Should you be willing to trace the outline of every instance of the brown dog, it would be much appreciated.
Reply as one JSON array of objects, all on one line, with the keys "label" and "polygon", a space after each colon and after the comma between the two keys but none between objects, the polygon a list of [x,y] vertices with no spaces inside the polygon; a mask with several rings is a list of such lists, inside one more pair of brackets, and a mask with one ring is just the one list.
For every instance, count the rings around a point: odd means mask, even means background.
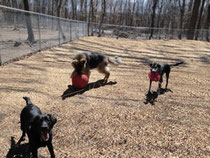
[{"label": "brown dog", "polygon": [[89,79],[90,74],[90,70],[96,68],[97,68],[99,72],[104,74],[105,75],[104,80],[106,83],[110,75],[110,68],[108,67],[108,63],[115,64],[113,65],[118,65],[121,63],[121,59],[118,57],[114,60],[111,59],[105,55],[97,52],[83,52],[78,54],[73,58],[72,65],[74,69],[74,70],[72,73],[71,78],[75,73],[79,74],[83,73],[87,75]]}]

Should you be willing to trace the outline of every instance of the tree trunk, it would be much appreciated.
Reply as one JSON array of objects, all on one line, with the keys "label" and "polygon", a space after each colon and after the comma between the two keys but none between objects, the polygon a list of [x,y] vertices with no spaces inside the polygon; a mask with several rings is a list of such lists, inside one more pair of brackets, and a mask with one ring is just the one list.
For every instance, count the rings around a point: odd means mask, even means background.
[{"label": "tree trunk", "polygon": [[73,20],[76,19],[75,6],[74,0],[71,0],[72,8],[72,18]]},{"label": "tree trunk", "polygon": [[88,17],[87,12],[88,14],[87,10],[88,6],[87,8],[87,0],[85,0],[84,4],[85,2],[84,6],[85,5],[84,7],[85,11],[84,10],[85,14],[85,19],[83,20],[88,21]]},{"label": "tree trunk", "polygon": [[183,0],[182,6],[180,1],[182,0],[179,0],[180,13],[180,17],[179,28],[180,32],[179,30],[179,35],[178,36],[181,41],[182,36],[183,22],[184,15],[185,9],[185,0]]},{"label": "tree trunk", "polygon": [[94,0],[93,3],[94,15],[93,19],[94,17],[94,22],[98,22],[98,18],[97,14],[98,10],[98,5],[99,1],[98,3],[99,0]]},{"label": "tree trunk", "polygon": [[208,12],[206,21],[205,25],[206,33],[206,39],[209,43],[209,33],[210,19],[210,3],[208,6]]},{"label": "tree trunk", "polygon": [[189,29],[188,30],[187,39],[189,40],[193,40],[194,36],[194,34],[196,26],[197,19],[200,5],[201,0],[195,0],[194,3],[193,9],[190,21]]},{"label": "tree trunk", "polygon": [[162,0],[159,8],[158,9],[158,13],[157,24],[157,28],[161,27],[160,26],[160,19],[162,14],[163,4],[164,1]]},{"label": "tree trunk", "polygon": [[[61,17],[60,16],[60,12],[61,6],[63,1],[62,0],[58,0],[60,1],[57,1],[56,5],[57,3],[57,17]],[[58,18],[58,27],[61,34],[62,36],[62,38],[65,42],[66,38],[64,34],[60,23],[60,19]]]},{"label": "tree trunk", "polygon": [[150,41],[153,35],[153,31],[155,30],[153,30],[155,22],[155,17],[156,9],[158,1],[159,0],[153,0],[153,5],[152,10],[153,10],[151,18],[152,22],[151,23],[151,31],[149,39]]},{"label": "tree trunk", "polygon": [[88,26],[87,24],[88,28],[87,30],[88,32],[88,36],[90,36],[90,24],[91,20],[90,22],[91,18],[91,9],[92,5],[90,0],[89,5],[89,9],[87,17],[88,19]]},{"label": "tree trunk", "polygon": [[[91,22],[93,22],[94,16],[94,9],[93,0],[90,0],[90,2],[91,8],[90,6],[91,10]],[[93,36],[93,24],[91,24],[91,36]]]},{"label": "tree trunk", "polygon": [[204,7],[205,1],[206,0],[203,0],[202,3],[200,11],[199,16],[197,27],[195,36],[195,40],[197,40],[199,35],[199,30],[201,27],[201,20]]},{"label": "tree trunk", "polygon": [[195,0],[190,0],[188,6],[188,12],[190,12],[192,10],[193,2]]},{"label": "tree trunk", "polygon": [[[14,26],[13,30],[17,30],[17,18],[15,13],[13,14],[14,22]],[[16,0],[12,0],[12,6],[13,8],[17,8],[17,4]]]},{"label": "tree trunk", "polygon": [[102,24],[103,24],[106,13],[106,0],[103,0],[102,9],[101,20],[99,26],[99,30],[98,37],[101,37],[101,32]]},{"label": "tree trunk", "polygon": [[136,0],[134,0],[133,5],[132,11],[131,15],[133,15],[133,17],[132,21],[131,26],[136,26],[136,16],[135,12],[136,8]]},{"label": "tree trunk", "polygon": [[82,19],[83,21],[83,12],[84,0],[80,0],[80,17],[79,15],[81,21]]},{"label": "tree trunk", "polygon": [[[27,30],[28,32],[28,36],[27,40],[31,43],[35,42],[33,41],[35,40],[33,31],[32,26],[31,20],[30,13],[25,13],[25,17]],[[28,0],[24,0],[23,3],[24,1],[24,9],[27,11],[29,11],[29,7]]]}]

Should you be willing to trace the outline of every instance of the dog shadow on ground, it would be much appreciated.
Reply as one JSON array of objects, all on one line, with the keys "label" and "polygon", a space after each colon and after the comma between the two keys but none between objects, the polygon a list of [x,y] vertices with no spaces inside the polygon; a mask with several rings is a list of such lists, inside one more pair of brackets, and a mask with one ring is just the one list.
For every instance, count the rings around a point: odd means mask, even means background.
[{"label": "dog shadow on ground", "polygon": [[62,96],[61,96],[63,100],[69,97],[71,97],[78,94],[82,94],[87,91],[92,89],[97,88],[108,85],[113,85],[118,83],[116,82],[110,81],[106,83],[105,84],[103,79],[101,80],[99,80],[95,82],[89,83],[86,87],[82,89],[78,89],[72,86],[73,85],[68,85],[68,89],[63,92]]},{"label": "dog shadow on ground", "polygon": [[159,95],[162,95],[168,92],[172,92],[172,93],[174,92],[170,89],[164,89],[162,87],[159,93],[157,89],[157,91],[149,92],[145,94],[146,97],[144,103],[146,104],[151,103],[149,104],[155,105],[155,101],[156,102]]},{"label": "dog shadow on ground", "polygon": [[21,144],[20,145],[15,143],[14,137],[11,137],[11,145],[9,150],[6,156],[6,158],[26,158],[26,155],[28,155],[27,152],[29,147],[29,143]]}]

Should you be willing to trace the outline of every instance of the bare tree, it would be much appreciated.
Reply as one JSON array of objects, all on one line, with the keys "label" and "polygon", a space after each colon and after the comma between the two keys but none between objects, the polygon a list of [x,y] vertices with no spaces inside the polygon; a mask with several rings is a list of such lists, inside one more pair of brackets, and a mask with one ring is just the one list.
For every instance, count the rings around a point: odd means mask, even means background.
[{"label": "bare tree", "polygon": [[76,19],[76,9],[77,5],[76,7],[76,2],[73,0],[71,0],[72,10],[72,19]]},{"label": "bare tree", "polygon": [[190,0],[188,6],[188,12],[190,12],[192,10],[193,2],[195,0]]},{"label": "bare tree", "polygon": [[83,20],[87,21],[88,17],[87,13],[89,12],[87,10],[88,6],[88,2],[89,1],[85,0],[84,4],[84,8],[85,12],[84,10],[85,14],[85,19]]},{"label": "bare tree", "polygon": [[152,10],[153,10],[151,18],[152,22],[151,23],[151,30],[149,38],[150,41],[151,39],[152,38],[154,29],[153,30],[155,23],[155,21],[156,9],[158,1],[159,0],[153,0],[153,5]]},{"label": "bare tree", "polygon": [[[13,30],[17,30],[17,18],[16,14],[13,14],[14,23],[14,27]],[[17,1],[16,0],[12,0],[12,6],[13,8],[17,8]]]},{"label": "bare tree", "polygon": [[187,39],[192,40],[194,38],[194,34],[196,26],[197,19],[200,5],[201,0],[195,0],[194,2],[192,14],[190,21],[189,29],[188,30]]},{"label": "bare tree", "polygon": [[132,9],[131,18],[132,16],[131,22],[132,23],[129,25],[134,26],[136,25],[136,16],[135,12],[136,8],[136,0],[134,0]]},{"label": "bare tree", "polygon": [[[91,8],[91,20],[93,22],[93,19],[94,19],[94,4],[93,4],[93,0],[90,0],[90,8]],[[93,36],[93,26],[91,26],[91,36]],[[90,16],[89,16],[89,19],[90,19]],[[90,14],[89,15],[90,15]]]},{"label": "bare tree", "polygon": [[182,0],[183,1],[181,5],[181,0],[180,0],[179,1],[180,12],[180,16],[179,29],[180,29],[179,34],[179,39],[183,38],[182,37],[183,21],[185,10],[185,0]]},{"label": "bare tree", "polygon": [[[33,31],[32,26],[31,20],[30,13],[26,12],[25,15],[26,25],[28,33],[28,37],[27,40],[31,43],[35,42],[33,41],[35,40]],[[28,0],[23,0],[24,4],[24,9],[27,11],[29,11],[29,7]]]},{"label": "bare tree", "polygon": [[[59,2],[58,0],[56,4],[57,6],[57,17],[60,17],[61,8],[63,0],[59,0]],[[58,28],[62,36],[62,39],[65,40],[66,38],[64,34],[60,23],[60,19],[58,19]]]},{"label": "bare tree", "polygon": [[208,6],[208,10],[207,17],[205,25],[206,33],[206,39],[209,43],[210,40],[209,39],[209,33],[210,19],[210,3]]},{"label": "bare tree", "polygon": [[[91,14],[92,2],[91,4],[92,0],[90,0],[89,5],[89,9],[88,13],[89,11],[88,18],[88,25],[87,23],[88,27],[87,30],[88,28],[88,37],[90,35],[89,31],[90,33],[90,24],[91,18]],[[91,33],[92,35],[92,31],[91,29]],[[91,26],[91,28],[92,28],[92,27]]]},{"label": "bare tree", "polygon": [[201,27],[201,20],[204,7],[205,1],[206,0],[202,0],[201,9],[200,10],[199,17],[197,25],[197,29],[196,27],[197,30],[195,36],[195,40],[197,40],[199,35],[199,30]]},{"label": "bare tree", "polygon": [[80,0],[80,15],[79,16],[80,20],[83,20],[83,16],[84,6],[84,0]]},{"label": "bare tree", "polygon": [[160,27],[160,21],[162,13],[163,6],[164,2],[164,0],[161,0],[161,2],[158,6],[158,14],[157,23],[157,27]]},{"label": "bare tree", "polygon": [[[88,28],[89,32],[93,35],[93,28],[101,31],[102,23],[106,23],[118,25],[120,29],[122,24],[123,25],[142,27],[150,27],[151,30],[149,36],[151,40],[155,31],[154,27],[161,28],[169,28],[173,38],[175,35],[173,30],[178,28],[180,30],[178,33],[178,38],[181,39],[183,35],[182,30],[184,29],[188,29],[188,38],[193,38],[189,36],[194,34],[196,28],[198,30],[203,27],[206,28],[207,9],[206,5],[210,2],[206,0],[105,0],[106,5],[105,14],[104,13],[104,0],[38,0],[28,0],[28,4],[32,11],[39,12],[46,14],[78,20],[88,21]],[[0,0],[0,4],[21,9],[23,6],[25,0]],[[5,14],[4,17],[8,22],[15,23],[15,17],[11,15]],[[195,8],[199,2],[202,4],[201,7],[197,7],[197,13]],[[198,37],[198,32],[195,33],[195,39],[199,38]],[[56,26],[52,20],[52,28]],[[99,23],[98,27],[97,25],[93,23]],[[62,26],[57,26],[60,28]]]},{"label": "bare tree", "polygon": [[106,13],[106,0],[103,0],[101,14],[101,18],[99,26],[99,30],[98,37],[102,36],[101,35],[101,30],[104,20]]}]

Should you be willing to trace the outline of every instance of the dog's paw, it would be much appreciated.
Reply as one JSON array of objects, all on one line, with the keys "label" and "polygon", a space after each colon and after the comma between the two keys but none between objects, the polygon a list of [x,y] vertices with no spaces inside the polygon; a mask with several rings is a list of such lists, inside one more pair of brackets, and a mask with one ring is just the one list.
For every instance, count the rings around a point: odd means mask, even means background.
[{"label": "dog's paw", "polygon": [[151,91],[148,91],[145,95],[146,97],[150,97],[152,95]]}]

